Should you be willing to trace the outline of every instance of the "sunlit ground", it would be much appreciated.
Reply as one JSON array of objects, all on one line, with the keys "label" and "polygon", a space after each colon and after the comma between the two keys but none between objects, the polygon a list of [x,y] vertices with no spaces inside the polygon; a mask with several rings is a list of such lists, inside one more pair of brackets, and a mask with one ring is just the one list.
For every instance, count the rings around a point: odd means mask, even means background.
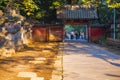
[{"label": "sunlit ground", "polygon": [[64,78],[64,80],[120,80],[120,56],[115,54],[113,50],[113,52],[108,51],[108,48],[106,47],[101,47],[95,44],[85,43],[80,43],[72,42],[74,43],[69,42],[64,44],[64,48],[63,52],[64,54],[63,61],[64,69],[63,67],[64,74],[63,72]]},{"label": "sunlit ground", "polygon": [[62,62],[61,64],[62,57],[62,53],[60,48],[59,47],[59,43],[39,43],[35,42],[37,43],[32,43],[26,46],[25,49],[24,49],[20,52],[18,52],[12,55],[12,57],[7,57],[5,58],[1,57],[0,60],[0,80],[61,80],[62,78]]}]

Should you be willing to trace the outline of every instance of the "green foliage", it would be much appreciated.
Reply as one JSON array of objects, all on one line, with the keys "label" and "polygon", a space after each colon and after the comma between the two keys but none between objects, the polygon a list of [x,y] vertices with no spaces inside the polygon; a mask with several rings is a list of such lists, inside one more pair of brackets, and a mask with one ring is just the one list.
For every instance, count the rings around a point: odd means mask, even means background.
[{"label": "green foliage", "polygon": [[0,9],[4,11],[9,1],[10,0],[0,0]]},{"label": "green foliage", "polygon": [[113,21],[113,8],[116,8],[116,12],[117,10],[116,14],[120,14],[120,0],[82,0],[82,4],[85,4],[90,5],[88,4],[96,6],[98,10],[99,22],[102,23],[108,24],[109,22]]},{"label": "green foliage", "polygon": [[114,4],[109,4],[108,7],[113,8],[119,8],[120,7],[120,3],[112,3]]},{"label": "green foliage", "polygon": [[98,8],[98,12],[99,22],[103,24],[108,24],[111,20],[112,22],[113,16],[113,9],[103,6],[102,6]]},{"label": "green foliage", "polygon": [[[42,17],[39,17],[43,20],[47,20],[46,19],[50,21],[54,20],[55,19],[56,19],[55,15],[56,17],[56,9],[61,8],[63,6],[64,2],[64,0],[35,0],[35,2],[40,8],[40,13],[38,15]],[[36,13],[35,14],[36,16]]]},{"label": "green foliage", "polygon": [[65,29],[67,33],[70,33],[71,31],[78,32],[84,32],[86,30],[85,27],[87,25],[82,24],[84,25],[80,24],[75,24],[77,25],[65,25]]},{"label": "green foliage", "polygon": [[74,31],[74,28],[70,26],[72,25],[65,25],[65,29],[67,33],[71,33],[69,32]]},{"label": "green foliage", "polygon": [[62,7],[63,6],[63,2],[56,0],[55,1],[54,0],[50,6],[51,9],[57,9]]},{"label": "green foliage", "polygon": [[65,0],[0,0],[0,9],[4,11],[6,11],[6,7],[9,5],[11,5],[7,8],[13,7],[11,8],[17,8],[15,9],[20,10],[20,13],[24,16],[29,17],[33,17],[37,19],[43,18],[47,18],[47,19],[51,18],[51,19],[55,18],[55,15],[56,11],[55,13],[56,9],[57,9],[63,6]]},{"label": "green foliage", "polygon": [[56,2],[53,2],[53,6],[58,7],[62,6],[60,5],[62,4],[58,1],[54,1]]},{"label": "green foliage", "polygon": [[38,19],[39,19],[44,16],[45,12],[43,11],[40,12],[40,11],[36,13],[35,18]]},{"label": "green foliage", "polygon": [[39,10],[39,8],[35,2],[33,1],[35,0],[0,0],[0,9],[5,10],[8,4],[9,6],[11,4],[10,8],[11,7],[15,6],[13,7],[20,10],[24,13],[24,15],[28,16],[33,15],[33,14],[35,10]]},{"label": "green foliage", "polygon": [[90,4],[94,5],[98,7],[102,4],[102,5],[106,5],[110,8],[119,8],[120,6],[120,0],[82,0],[82,3],[85,4]]},{"label": "green foliage", "polygon": [[[33,14],[35,10],[39,10],[39,8],[33,0],[24,0],[20,3],[22,3],[21,10],[23,10],[26,14],[28,16],[33,15],[35,14]],[[23,7],[24,7],[24,8],[23,9]]]}]

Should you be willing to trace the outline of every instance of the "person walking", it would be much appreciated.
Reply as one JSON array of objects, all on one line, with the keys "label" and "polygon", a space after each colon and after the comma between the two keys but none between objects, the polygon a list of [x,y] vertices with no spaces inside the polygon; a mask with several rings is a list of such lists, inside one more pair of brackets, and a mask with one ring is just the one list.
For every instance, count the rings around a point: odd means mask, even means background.
[{"label": "person walking", "polygon": [[74,39],[74,35],[75,35],[73,31],[71,33],[71,39]]}]

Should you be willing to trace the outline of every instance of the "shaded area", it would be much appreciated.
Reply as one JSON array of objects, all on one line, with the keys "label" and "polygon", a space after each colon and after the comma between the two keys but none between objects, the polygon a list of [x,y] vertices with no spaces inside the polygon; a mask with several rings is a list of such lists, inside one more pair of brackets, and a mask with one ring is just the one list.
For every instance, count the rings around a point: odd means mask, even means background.
[{"label": "shaded area", "polygon": [[67,55],[69,55],[73,53],[74,51],[74,54],[77,54],[75,55],[80,54],[88,54],[88,57],[95,57],[103,60],[115,66],[116,66],[120,67],[120,64],[118,63],[112,62],[115,60],[120,60],[120,56],[118,55],[113,54],[115,53],[110,52],[105,49],[94,44],[84,43],[73,42],[71,43],[72,42],[68,42],[64,44],[64,47],[69,47],[64,49],[66,50],[63,51],[68,52],[64,54]]},{"label": "shaded area", "polygon": [[64,72],[64,80],[94,80],[119,80],[120,78],[119,79],[120,68],[119,63],[120,65],[120,56],[108,51],[107,50],[106,48],[98,46],[99,45],[94,44],[78,42],[65,42],[64,45],[64,62],[63,60],[64,70],[63,68]]},{"label": "shaded area", "polygon": [[106,74],[104,75],[115,77],[120,77],[120,75],[112,74]]}]

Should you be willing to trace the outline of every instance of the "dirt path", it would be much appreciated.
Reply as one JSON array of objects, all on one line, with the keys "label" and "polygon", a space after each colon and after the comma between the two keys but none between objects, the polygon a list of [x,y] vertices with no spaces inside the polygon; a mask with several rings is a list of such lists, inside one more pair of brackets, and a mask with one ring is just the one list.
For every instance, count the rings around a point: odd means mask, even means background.
[{"label": "dirt path", "polygon": [[63,55],[64,53],[63,60],[63,65],[64,79],[62,80],[120,80],[120,56],[116,55],[113,53],[106,50],[104,49],[106,48],[102,48],[96,45],[81,43],[66,43],[68,42],[64,43],[64,48]]},{"label": "dirt path", "polygon": [[59,47],[59,43],[36,43],[28,45],[24,51],[14,54],[12,57],[2,58],[0,58],[0,80],[61,80],[62,78],[62,67],[61,63],[62,55],[61,51]]}]

